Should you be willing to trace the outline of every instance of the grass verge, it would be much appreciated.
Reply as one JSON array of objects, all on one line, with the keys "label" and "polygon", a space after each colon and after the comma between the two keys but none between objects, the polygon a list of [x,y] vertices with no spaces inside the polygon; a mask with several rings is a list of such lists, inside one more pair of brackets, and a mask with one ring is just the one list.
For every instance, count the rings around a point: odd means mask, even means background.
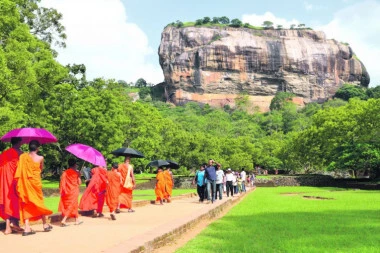
[{"label": "grass verge", "polygon": [[195,238],[176,252],[304,252],[378,252],[380,225],[380,195],[378,191],[355,190],[348,190],[332,188],[298,187],[278,187],[274,188],[259,188],[250,194],[221,219],[211,224]]}]

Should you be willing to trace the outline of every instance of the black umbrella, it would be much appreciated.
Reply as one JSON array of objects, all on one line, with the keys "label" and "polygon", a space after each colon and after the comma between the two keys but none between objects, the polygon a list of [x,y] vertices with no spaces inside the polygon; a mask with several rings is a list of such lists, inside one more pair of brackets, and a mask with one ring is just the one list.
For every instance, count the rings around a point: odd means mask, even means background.
[{"label": "black umbrella", "polygon": [[173,169],[178,169],[180,167],[178,163],[172,160],[166,160],[169,164],[168,168],[169,167]]},{"label": "black umbrella", "polygon": [[168,166],[169,164],[170,163],[165,160],[153,160],[155,161],[151,161],[148,165],[147,163],[147,167],[157,167]]},{"label": "black umbrella", "polygon": [[124,156],[134,158],[144,158],[144,155],[140,152],[136,150],[131,148],[127,148],[123,147],[124,148],[120,148],[111,152],[111,154],[118,156]]}]

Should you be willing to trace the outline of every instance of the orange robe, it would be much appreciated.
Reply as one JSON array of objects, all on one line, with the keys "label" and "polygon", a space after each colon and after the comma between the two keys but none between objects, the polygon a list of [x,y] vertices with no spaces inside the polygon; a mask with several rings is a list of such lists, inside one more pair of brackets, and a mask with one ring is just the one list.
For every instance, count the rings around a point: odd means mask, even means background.
[{"label": "orange robe", "polygon": [[78,208],[79,186],[79,180],[80,174],[75,170],[70,168],[63,172],[61,177],[60,186],[60,194],[61,196],[58,209],[62,214],[64,216],[76,218],[78,217]]},{"label": "orange robe", "polygon": [[112,212],[117,209],[119,201],[119,197],[121,188],[121,176],[119,172],[115,170],[111,170],[113,171],[108,171],[107,174],[108,181],[106,193],[106,203],[109,208],[110,212]]},{"label": "orange robe", "polygon": [[[133,190],[123,187],[128,171],[127,165],[124,163],[119,165],[118,170],[120,172],[122,180],[121,189],[119,197],[120,208],[123,208],[132,209],[133,191]],[[130,169],[133,170],[133,168]]]},{"label": "orange robe", "polygon": [[42,188],[41,173],[41,164],[33,161],[28,152],[20,155],[20,156],[17,168],[15,175],[15,179],[17,179],[17,191],[19,196],[20,204],[20,216],[21,220],[29,219],[31,221],[40,220],[42,215],[49,215],[53,213],[52,211],[47,208],[44,204]]},{"label": "orange robe", "polygon": [[163,172],[161,171],[157,173],[156,177],[157,183],[156,181],[155,191],[156,197],[156,201],[159,201],[164,199],[165,191],[165,177]]},{"label": "orange robe", "polygon": [[17,163],[19,159],[19,154],[14,148],[10,148],[2,153],[0,156],[0,217],[5,220],[11,217],[17,218],[18,220],[20,216],[19,211],[19,200],[16,189],[17,182],[14,178],[15,172],[17,168]]},{"label": "orange robe", "polygon": [[107,180],[107,172],[105,168],[100,167],[96,167],[91,170],[92,176],[89,184],[82,196],[79,206],[80,210],[86,211],[97,210],[98,213],[102,213],[104,202],[105,193]]},{"label": "orange robe", "polygon": [[172,175],[170,171],[169,170],[165,170],[163,173],[165,178],[165,199],[167,199],[171,197],[172,196],[172,192],[173,184]]}]

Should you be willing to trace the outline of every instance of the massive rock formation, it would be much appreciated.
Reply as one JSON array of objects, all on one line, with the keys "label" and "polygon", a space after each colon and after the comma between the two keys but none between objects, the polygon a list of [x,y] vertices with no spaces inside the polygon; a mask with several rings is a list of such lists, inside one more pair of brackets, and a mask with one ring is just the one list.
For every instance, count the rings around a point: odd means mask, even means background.
[{"label": "massive rock formation", "polygon": [[300,104],[315,101],[323,101],[334,95],[337,89],[344,83],[351,83],[367,87],[369,83],[369,76],[363,64],[357,59],[349,46],[334,40],[328,40],[323,32],[308,30],[255,30],[246,28],[216,27],[194,27],[178,28],[169,26],[164,29],[159,50],[160,64],[164,72],[166,89],[174,102],[191,100],[221,106],[228,104],[234,106],[235,99],[243,94],[247,94],[253,106],[258,106],[262,111],[266,111],[273,96],[280,90],[295,93]]}]

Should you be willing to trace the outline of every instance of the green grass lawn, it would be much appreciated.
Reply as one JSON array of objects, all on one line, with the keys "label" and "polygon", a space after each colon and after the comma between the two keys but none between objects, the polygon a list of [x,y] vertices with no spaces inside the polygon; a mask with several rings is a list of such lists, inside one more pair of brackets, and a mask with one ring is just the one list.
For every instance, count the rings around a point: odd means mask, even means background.
[{"label": "green grass lawn", "polygon": [[[194,239],[176,252],[307,252],[379,252],[380,234],[380,191],[349,190],[334,188],[294,187],[284,187],[266,188],[262,187],[249,194],[244,200],[234,207],[222,218],[212,223]],[[305,195],[313,198],[304,198]],[[327,198],[323,200],[319,198]]]},{"label": "green grass lawn", "polygon": [[[155,195],[154,189],[149,189],[151,190],[134,190],[133,193],[133,200],[155,200],[156,196]],[[60,197],[46,197],[45,199],[44,197],[44,202],[47,207],[55,213],[58,212],[58,206]],[[196,193],[196,189],[173,189],[173,193],[172,191],[173,196],[177,196],[182,194],[191,193]]]}]

